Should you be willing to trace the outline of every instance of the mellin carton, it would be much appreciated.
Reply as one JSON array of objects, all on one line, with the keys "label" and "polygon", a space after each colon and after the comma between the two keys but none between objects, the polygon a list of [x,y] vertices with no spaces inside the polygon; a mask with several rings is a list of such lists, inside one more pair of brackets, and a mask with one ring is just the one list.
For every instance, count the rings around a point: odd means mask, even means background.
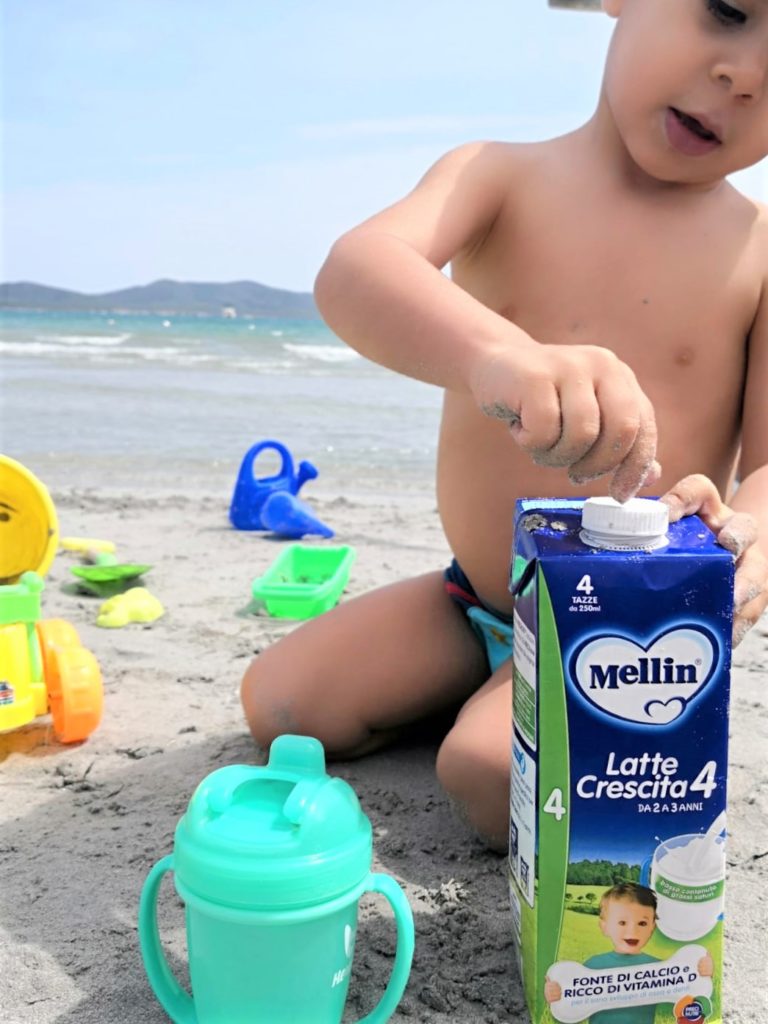
[{"label": "mellin carton", "polygon": [[514,645],[513,755],[511,760],[510,889],[516,945],[528,1008],[533,1024],[715,1024],[722,1021],[722,950],[728,712],[734,561],[696,516],[668,527],[666,507],[657,501],[636,499],[622,507],[610,499],[543,500],[517,502],[512,589],[515,594]]}]

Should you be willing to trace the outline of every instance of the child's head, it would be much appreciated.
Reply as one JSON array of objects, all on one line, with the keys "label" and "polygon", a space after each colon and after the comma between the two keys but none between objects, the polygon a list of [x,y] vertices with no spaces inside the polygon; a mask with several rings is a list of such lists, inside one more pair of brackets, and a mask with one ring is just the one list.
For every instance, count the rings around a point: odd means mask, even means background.
[{"label": "child's head", "polygon": [[768,0],[603,0],[603,9],[617,21],[606,64],[602,101],[614,121],[624,146],[634,164],[655,180],[694,185],[714,184],[732,172],[757,163],[768,154]]},{"label": "child's head", "polygon": [[632,882],[619,882],[603,893],[600,903],[600,917],[599,922],[601,930],[612,942],[616,952],[630,954],[639,952],[647,943],[654,931],[656,920],[656,896],[650,889]]}]

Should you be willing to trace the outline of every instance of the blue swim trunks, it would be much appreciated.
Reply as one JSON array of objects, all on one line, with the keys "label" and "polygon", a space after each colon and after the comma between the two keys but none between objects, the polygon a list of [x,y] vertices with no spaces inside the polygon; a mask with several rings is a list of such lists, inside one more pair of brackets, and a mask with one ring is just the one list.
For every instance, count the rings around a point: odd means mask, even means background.
[{"label": "blue swim trunks", "polygon": [[495,671],[503,662],[513,655],[513,623],[511,618],[483,605],[465,574],[454,558],[450,566],[444,571],[444,584],[446,592],[458,606],[464,610],[472,628],[484,645],[491,672]]}]

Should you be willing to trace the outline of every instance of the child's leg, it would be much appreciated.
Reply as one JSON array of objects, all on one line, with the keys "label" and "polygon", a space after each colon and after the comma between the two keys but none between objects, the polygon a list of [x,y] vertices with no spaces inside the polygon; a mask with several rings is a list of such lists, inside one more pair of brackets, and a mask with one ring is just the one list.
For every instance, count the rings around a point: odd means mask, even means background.
[{"label": "child's leg", "polygon": [[488,671],[484,650],[463,614],[445,592],[442,573],[436,572],[385,587],[344,603],[316,619],[310,620],[259,655],[247,670],[242,685],[242,699],[249,726],[257,742],[265,749],[277,735],[290,732],[314,736],[322,741],[329,755],[356,756],[378,747],[397,734],[398,728],[465,699],[482,685]]},{"label": "child's leg", "polygon": [[512,660],[508,659],[498,667],[489,680],[469,698],[460,711],[453,727],[446,736],[438,753],[437,774],[444,788],[457,804],[460,812],[488,846],[504,853],[508,847],[509,785],[512,731]]}]

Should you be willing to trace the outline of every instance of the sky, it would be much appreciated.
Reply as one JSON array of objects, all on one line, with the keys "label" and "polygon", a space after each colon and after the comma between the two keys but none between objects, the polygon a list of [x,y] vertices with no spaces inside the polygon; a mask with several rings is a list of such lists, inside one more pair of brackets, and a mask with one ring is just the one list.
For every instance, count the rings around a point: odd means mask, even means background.
[{"label": "sky", "polygon": [[[61,0],[5,0],[3,7],[3,225],[0,280],[26,280],[93,293],[169,278],[203,281],[254,280],[274,287],[308,291],[330,245],[343,231],[408,192],[432,162],[451,147],[475,139],[535,140],[563,133],[588,119],[595,107],[612,21],[600,13],[549,10],[544,0],[389,0],[385,3],[356,0]],[[747,193],[768,202],[768,161],[733,179]]]}]

